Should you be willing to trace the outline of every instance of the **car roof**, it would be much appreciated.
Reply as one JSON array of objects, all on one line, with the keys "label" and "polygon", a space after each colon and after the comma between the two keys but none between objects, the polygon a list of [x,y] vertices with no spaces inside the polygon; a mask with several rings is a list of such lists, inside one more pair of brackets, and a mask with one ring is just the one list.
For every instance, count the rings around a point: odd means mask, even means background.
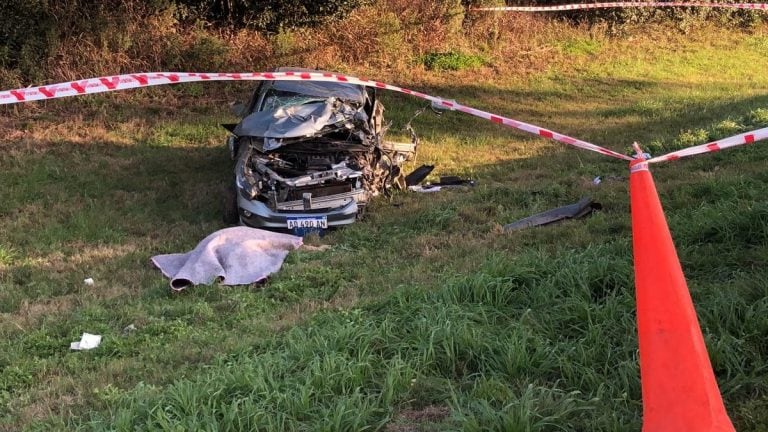
[{"label": "car roof", "polygon": [[[324,98],[333,97],[349,101],[361,103],[365,103],[367,98],[367,94],[365,86],[354,84],[337,82],[297,81],[274,81],[272,85],[274,89]],[[308,72],[333,73],[318,70],[302,68],[286,67],[281,67],[274,70],[277,72]]]}]

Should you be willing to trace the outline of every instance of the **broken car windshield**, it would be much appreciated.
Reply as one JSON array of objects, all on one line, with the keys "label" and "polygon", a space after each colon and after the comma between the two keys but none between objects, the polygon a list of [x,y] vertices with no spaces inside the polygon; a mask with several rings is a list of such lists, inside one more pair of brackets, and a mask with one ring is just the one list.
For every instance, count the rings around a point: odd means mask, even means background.
[{"label": "broken car windshield", "polygon": [[292,106],[307,104],[307,103],[324,101],[326,99],[320,97],[312,96],[285,91],[270,89],[266,94],[261,111],[274,111],[280,108],[286,108]]}]

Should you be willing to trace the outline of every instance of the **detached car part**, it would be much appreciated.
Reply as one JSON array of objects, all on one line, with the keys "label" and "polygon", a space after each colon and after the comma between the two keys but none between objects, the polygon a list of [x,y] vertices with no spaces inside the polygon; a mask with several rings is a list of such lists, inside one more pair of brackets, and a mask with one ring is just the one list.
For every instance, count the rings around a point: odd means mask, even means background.
[{"label": "detached car part", "polygon": [[573,219],[583,217],[590,214],[595,210],[602,210],[602,204],[595,202],[589,197],[584,197],[576,203],[543,212],[517,221],[503,226],[504,231],[511,231],[550,224],[568,219]]}]

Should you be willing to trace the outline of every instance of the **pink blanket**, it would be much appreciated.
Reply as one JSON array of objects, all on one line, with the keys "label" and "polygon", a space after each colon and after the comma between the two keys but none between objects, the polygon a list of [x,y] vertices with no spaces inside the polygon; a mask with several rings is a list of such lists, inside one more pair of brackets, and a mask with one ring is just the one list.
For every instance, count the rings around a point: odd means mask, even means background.
[{"label": "pink blanket", "polygon": [[196,248],[187,253],[158,255],[151,258],[152,261],[170,281],[171,288],[177,292],[191,285],[211,284],[218,280],[222,285],[240,285],[254,283],[264,279],[281,268],[283,262],[288,253],[302,245],[302,237],[245,227],[234,227],[220,230],[203,239]]}]

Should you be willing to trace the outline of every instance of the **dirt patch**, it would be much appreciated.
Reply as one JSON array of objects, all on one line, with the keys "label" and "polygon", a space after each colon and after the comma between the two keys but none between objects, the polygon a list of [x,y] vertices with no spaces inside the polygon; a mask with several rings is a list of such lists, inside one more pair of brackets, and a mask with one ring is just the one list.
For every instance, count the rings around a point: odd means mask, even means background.
[{"label": "dirt patch", "polygon": [[16,415],[16,424],[10,426],[18,428],[8,430],[20,430],[25,425],[48,418],[70,412],[72,408],[82,403],[84,396],[84,392],[76,387],[76,385],[72,379],[55,374],[47,378],[43,378],[50,384],[46,386],[31,391],[29,398],[30,403],[26,404],[18,400],[11,403],[11,408]]},{"label": "dirt patch", "polygon": [[443,422],[450,414],[450,408],[446,406],[438,406],[430,405],[420,409],[408,409],[400,411],[395,417],[392,422],[387,425],[386,432],[408,432],[437,431],[438,424]]},{"label": "dirt patch", "polygon": [[326,310],[339,310],[351,308],[359,302],[359,294],[357,290],[352,288],[339,289],[341,290],[329,301],[316,300],[316,299],[305,300],[289,307],[279,314],[271,326],[276,331],[283,331],[299,324],[305,321],[318,312]]}]

